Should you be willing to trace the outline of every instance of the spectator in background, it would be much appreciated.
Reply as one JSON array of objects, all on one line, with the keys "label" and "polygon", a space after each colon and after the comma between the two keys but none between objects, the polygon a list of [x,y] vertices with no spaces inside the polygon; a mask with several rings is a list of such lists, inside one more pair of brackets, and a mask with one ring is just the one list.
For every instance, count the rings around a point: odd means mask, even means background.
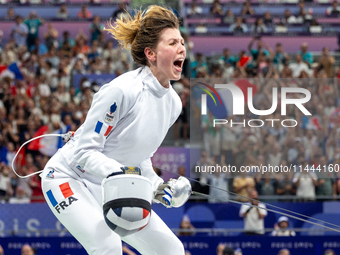
[{"label": "spectator in background", "polygon": [[48,29],[47,30],[44,34],[45,43],[48,50],[50,50],[53,45],[56,48],[58,48],[58,43],[57,39],[58,35],[58,31],[53,27],[53,23],[49,23],[48,25]]},{"label": "spectator in background", "polygon": [[[283,173],[283,178],[279,180],[277,185],[276,194],[284,196],[289,196],[293,195],[295,191],[294,189],[294,185],[292,181],[291,174],[289,173]],[[287,201],[286,199],[284,200],[279,200],[282,201]],[[280,164],[284,165],[283,163]]]},{"label": "spectator in background", "polygon": [[16,18],[14,10],[11,6],[10,8],[8,8],[6,17],[4,18],[7,20],[14,20]]},{"label": "spectator in background", "polygon": [[70,35],[69,31],[64,31],[62,35],[62,38],[59,43],[59,47],[61,48],[64,44],[66,41],[68,45],[73,48],[75,45],[75,40],[71,38],[70,39]]},{"label": "spectator in background", "polygon": [[11,185],[11,181],[10,174],[11,168],[3,162],[1,162],[0,165],[0,197],[1,201],[5,196],[8,196],[9,197],[13,195],[13,191]]},{"label": "spectator in background", "polygon": [[46,53],[47,55],[48,49],[45,44],[41,43],[40,44],[40,40],[38,36],[36,39],[35,37],[35,43],[31,46],[30,50],[32,51],[36,50],[36,52],[37,52],[39,56],[44,56]]},{"label": "spectator in background", "polygon": [[282,19],[282,23],[286,25],[289,24],[293,24],[297,22],[297,20],[295,16],[291,14],[290,10],[288,9],[286,9],[284,13],[284,18]]},{"label": "spectator in background", "polygon": [[206,62],[203,58],[203,57],[202,53],[197,52],[195,58],[195,62],[194,60],[191,64],[191,73],[193,78],[195,78],[197,77],[197,73],[199,69],[203,68],[207,71],[208,70],[208,66]]},{"label": "spectator in background", "polygon": [[[103,56],[104,60],[107,60],[109,58],[112,60],[110,61],[116,62],[117,54],[118,49],[114,48],[114,44],[113,40],[108,40],[106,43],[106,44],[103,51]],[[117,60],[118,62],[118,59]]]},{"label": "spectator in background", "polygon": [[178,175],[180,176],[184,176],[185,178],[186,174],[186,170],[184,166],[179,166],[177,170]]},{"label": "spectator in background", "polygon": [[292,71],[292,74],[294,78],[300,78],[300,77],[302,74],[302,72],[307,72],[305,73],[309,74],[310,70],[307,64],[302,60],[302,56],[298,54],[297,56],[296,54],[296,62],[289,65],[289,67]]},{"label": "spectator in background", "polygon": [[220,0],[214,0],[213,5],[210,9],[210,14],[213,15],[223,15],[223,9],[219,1]]},{"label": "spectator in background", "polygon": [[305,132],[305,134],[302,139],[302,143],[305,149],[305,158],[312,158],[313,155],[312,154],[313,150],[318,147],[317,135],[316,137],[315,132],[313,129],[306,129]]},{"label": "spectator in background", "polygon": [[299,15],[298,13],[296,20],[296,23],[310,23],[313,19],[312,15],[311,15],[304,9],[300,9]]},{"label": "spectator in background", "polygon": [[120,18],[128,16],[128,14],[126,10],[126,4],[123,2],[122,2],[118,5],[118,9],[117,10],[113,12],[112,17],[113,21],[117,20],[115,19],[120,19]]},{"label": "spectator in background", "polygon": [[316,187],[318,183],[317,181],[317,177],[315,173],[309,169],[308,163],[303,155],[302,155],[298,157],[298,164],[297,166],[300,171],[300,166],[301,164],[301,172],[299,171],[294,174],[293,182],[297,189],[296,194],[297,197],[306,200],[306,199],[310,200],[314,200],[315,198],[315,187]]},{"label": "spectator in background", "polygon": [[216,255],[235,255],[235,252],[233,248],[231,247],[229,247],[223,244],[219,244],[216,250]]},{"label": "spectator in background", "polygon": [[281,249],[278,253],[278,255],[290,255],[290,253],[288,249]]},{"label": "spectator in background", "polygon": [[294,230],[292,230],[288,229],[289,225],[289,219],[285,216],[281,216],[278,220],[278,221],[279,222],[275,223],[274,228],[275,229],[271,234],[271,236],[296,236],[296,234]]},{"label": "spectator in background", "polygon": [[15,49],[13,44],[7,43],[9,44],[6,44],[3,50],[2,55],[3,53],[4,64],[8,66],[14,62],[15,62],[17,58],[17,54],[15,53]]},{"label": "spectator in background", "polygon": [[223,20],[224,23],[231,24],[234,22],[235,18],[233,13],[231,9],[228,9],[225,14]]},{"label": "spectator in background", "polygon": [[297,23],[303,23],[312,19],[312,17],[311,15],[313,11],[312,8],[309,8],[309,12],[305,7],[305,2],[304,0],[300,0],[298,6],[299,6],[299,10],[297,14],[296,15],[297,19]]},{"label": "spectator in background", "polygon": [[288,29],[287,28],[285,24],[281,21],[282,22],[277,23],[275,27],[275,32],[278,33],[286,33]]},{"label": "spectator in background", "polygon": [[189,10],[188,9],[188,13],[186,14],[190,15],[201,14],[202,12],[202,8],[199,6],[197,6],[197,1],[195,0],[193,0]]},{"label": "spectator in background", "polygon": [[[269,51],[264,47],[268,48],[268,46],[264,44],[260,37],[259,36],[255,36],[250,42],[248,46],[248,49],[251,55],[253,60],[256,61],[259,56],[259,55],[263,53],[265,56],[269,56]],[[257,42],[257,48],[253,48],[253,45],[256,40]]]},{"label": "spectator in background", "polygon": [[234,66],[236,61],[234,56],[232,56],[231,57],[230,52],[228,48],[224,48],[226,49],[223,49],[223,54],[220,58],[219,61],[220,61],[222,65],[230,64],[230,65]]},{"label": "spectator in background", "polygon": [[285,52],[281,43],[277,43],[276,45],[275,52],[271,52],[271,53],[273,60],[274,65],[277,67],[277,70],[282,71],[284,65],[288,64],[289,57],[287,53]]},{"label": "spectator in background", "polygon": [[45,60],[51,63],[52,64],[52,68],[56,68],[57,69],[59,68],[59,64],[61,59],[57,54],[56,49],[53,45],[48,51],[45,57]]},{"label": "spectator in background", "polygon": [[309,67],[313,62],[313,56],[311,52],[309,51],[308,50],[308,44],[309,43],[305,42],[301,44],[300,51],[297,53],[302,56],[302,61],[306,63]]},{"label": "spectator in background", "polygon": [[[195,227],[191,224],[190,219],[188,216],[189,215],[184,215],[180,223],[180,227],[179,225],[180,231],[178,232],[178,236],[191,236],[195,235],[195,232],[193,230],[195,230]],[[187,230],[191,230],[192,231],[185,231]]]},{"label": "spectator in background", "polygon": [[30,198],[29,196],[21,186],[18,186],[15,191],[15,197],[11,197],[8,202],[11,204],[25,204],[30,203]]},{"label": "spectator in background", "polygon": [[265,24],[263,23],[263,19],[261,18],[257,18],[255,22],[251,27],[251,32],[258,33],[262,33],[267,32],[267,28]]},{"label": "spectator in background", "polygon": [[31,202],[34,203],[41,203],[45,202],[44,195],[42,191],[41,181],[41,177],[38,175],[34,175],[30,177],[30,181],[29,183],[31,190],[32,188],[32,193]]},{"label": "spectator in background", "polygon": [[56,18],[61,19],[65,19],[69,18],[69,14],[66,4],[62,4],[58,10],[56,16]]},{"label": "spectator in background", "polygon": [[236,248],[238,249],[235,249],[235,254],[233,255],[243,255],[243,253],[241,249],[240,248]]},{"label": "spectator in background", "polygon": [[88,58],[88,62],[90,63],[94,61],[98,58],[100,57],[98,50],[98,41],[96,40],[95,39],[92,43],[91,48],[87,57]]},{"label": "spectator in background", "polygon": [[[244,77],[246,77],[246,73],[244,72],[244,68],[251,62],[252,58],[253,57],[248,56],[244,50],[241,50],[239,54],[238,61],[236,62],[236,66],[239,67],[241,72]],[[234,76],[231,78],[240,78],[242,77]],[[237,70],[236,68],[235,71]]]},{"label": "spectator in background", "polygon": [[218,159],[217,158],[220,154],[220,137],[221,137],[220,133],[220,129],[217,125],[213,125],[214,116],[212,112],[208,111],[207,115],[202,115],[201,122],[201,127],[203,132],[202,137],[205,150],[209,153],[210,156],[214,157],[214,159]]},{"label": "spectator in background", "polygon": [[255,15],[255,11],[254,10],[251,6],[251,2],[252,1],[248,0],[246,2],[245,1],[241,10],[241,13],[239,14],[244,15]]},{"label": "spectator in background", "polygon": [[329,15],[336,15],[340,13],[340,7],[338,5],[338,0],[334,0],[332,3],[332,6],[327,8],[326,10],[326,14]]},{"label": "spectator in background", "polygon": [[36,40],[36,38],[39,38],[39,27],[45,24],[45,22],[41,17],[40,19],[35,11],[31,11],[28,18],[23,22],[27,25],[28,29],[27,44],[27,48],[30,50],[33,45],[35,44]]},{"label": "spectator in background", "polygon": [[233,187],[234,193],[241,196],[236,197],[236,200],[243,201],[248,201],[247,198],[249,192],[255,188],[255,181],[253,177],[247,176],[247,173],[245,172],[241,172],[240,175],[238,175],[234,178],[233,183]]},{"label": "spectator in background", "polygon": [[[258,201],[258,195],[256,190],[252,189],[248,192],[249,199],[250,197],[250,202],[242,204],[242,205],[239,212],[239,216],[244,218],[244,230],[246,235],[262,235],[265,233],[264,228],[264,219],[267,215],[266,205]],[[256,208],[250,205],[258,206]]]},{"label": "spectator in background", "polygon": [[91,23],[89,29],[90,27],[91,39],[91,43],[95,40],[97,40],[99,36],[99,35],[103,34],[104,25],[101,23],[100,22],[100,17],[97,15],[96,14],[93,18],[93,22]]},{"label": "spectator in background", "polygon": [[[222,190],[228,191],[228,176],[224,173],[219,171],[215,171],[215,172],[209,175],[208,177],[209,183],[211,186],[209,190],[209,193],[210,197],[208,200],[209,203],[216,203],[227,202],[229,199],[229,193],[221,191]],[[222,167],[226,164],[221,164]]]},{"label": "spectator in background", "polygon": [[[196,191],[209,195],[209,186],[205,185],[208,183],[207,176],[208,174],[210,174],[205,171],[202,170],[205,170],[209,165],[210,167],[213,163],[213,162],[209,155],[207,151],[203,150],[202,149],[199,160],[196,162],[195,166],[194,171],[198,178],[197,179],[201,182],[195,182],[193,186],[193,190]],[[197,171],[196,168],[199,168],[200,170],[201,171]]]},{"label": "spectator in background", "polygon": [[[260,173],[259,178],[256,178],[257,184],[257,190],[258,190],[260,195],[263,196],[274,196],[275,194],[275,179],[270,178],[273,177],[269,172],[265,172],[267,173],[261,174]],[[269,201],[271,200],[267,198],[263,198],[262,201]],[[264,157],[261,155],[260,155],[260,156]]]},{"label": "spectator in background", "polygon": [[330,171],[327,160],[326,156],[321,155],[317,155],[314,157],[315,159],[316,164],[315,169],[316,167],[316,170],[319,165],[321,167],[321,171],[315,171],[317,176],[318,181],[317,182],[316,195],[318,196],[322,196],[335,197],[336,195],[335,174],[333,171]]},{"label": "spectator in background", "polygon": [[322,52],[322,54],[319,59],[319,68],[320,70],[324,70],[328,78],[333,78],[333,73],[335,61],[334,57],[329,55],[329,48],[327,47],[323,47]]},{"label": "spectator in background", "polygon": [[195,33],[205,33],[209,30],[208,29],[204,24],[205,23],[199,23],[195,29]]},{"label": "spectator in background", "polygon": [[0,255],[4,255],[4,251],[1,245],[0,246]]},{"label": "spectator in background", "polygon": [[248,32],[248,28],[244,22],[243,18],[240,16],[238,17],[236,17],[236,22],[229,27],[229,32],[239,33]]},{"label": "spectator in background", "polygon": [[310,22],[310,24],[309,29],[310,33],[321,33],[322,31],[322,26],[320,26],[318,22],[314,19]]},{"label": "spectator in background", "polygon": [[335,255],[337,254],[333,251],[335,250],[329,249],[328,249],[322,254],[325,255]]},{"label": "spectator in background", "polygon": [[18,15],[18,16],[15,17],[15,24],[11,29],[11,39],[13,39],[15,43],[16,47],[21,47],[25,45],[26,45],[26,40],[28,33],[28,29],[26,24],[24,24],[22,17]]},{"label": "spectator in background", "polygon": [[54,69],[53,66],[51,62],[47,61],[46,62],[45,69],[46,79],[47,85],[48,83],[53,93],[55,91],[58,85],[58,71],[55,67]]},{"label": "spectator in background", "polygon": [[23,246],[21,250],[21,255],[34,255],[35,253],[35,252],[32,247],[28,244],[27,244],[23,245]]},{"label": "spectator in background", "polygon": [[7,153],[6,157],[7,161],[7,165],[11,167],[12,163],[12,161],[16,153],[14,145],[12,142],[7,142],[6,149],[7,147]]},{"label": "spectator in background", "polygon": [[264,14],[263,21],[263,23],[267,26],[273,25],[273,21],[271,15],[272,14],[268,11],[267,10]]},{"label": "spectator in background", "polygon": [[[76,39],[76,44],[74,48],[73,49],[75,55],[78,55],[80,53],[86,55],[89,53],[89,48],[87,44],[87,39],[86,41],[85,37],[80,37]],[[86,60],[87,62],[87,59]]]},{"label": "spectator in background", "polygon": [[88,19],[92,18],[92,15],[91,11],[87,9],[87,5],[83,4],[85,5],[82,5],[81,10],[78,12],[77,17],[81,19]]}]

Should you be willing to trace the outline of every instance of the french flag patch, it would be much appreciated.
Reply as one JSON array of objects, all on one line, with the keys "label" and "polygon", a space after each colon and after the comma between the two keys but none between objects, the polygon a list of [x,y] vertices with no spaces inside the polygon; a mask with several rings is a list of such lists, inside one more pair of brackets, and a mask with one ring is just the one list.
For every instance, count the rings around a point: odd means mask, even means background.
[{"label": "french flag patch", "polygon": [[[103,127],[103,123],[99,121],[98,121],[95,128],[95,132],[99,134],[100,134],[101,131]],[[104,134],[104,136],[108,136],[108,135],[111,131],[113,127],[114,126],[108,126]]]}]

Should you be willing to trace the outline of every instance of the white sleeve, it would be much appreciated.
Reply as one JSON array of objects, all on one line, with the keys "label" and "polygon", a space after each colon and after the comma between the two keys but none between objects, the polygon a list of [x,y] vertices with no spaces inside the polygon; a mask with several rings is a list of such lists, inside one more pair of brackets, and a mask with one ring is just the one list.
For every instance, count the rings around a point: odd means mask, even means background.
[{"label": "white sleeve", "polygon": [[113,172],[118,172],[122,166],[120,163],[113,159],[108,157],[102,153],[107,139],[108,133],[113,130],[121,118],[123,118],[130,107],[128,98],[124,97],[123,92],[118,88],[111,85],[106,85],[98,92],[94,96],[92,104],[85,121],[83,125],[83,129],[78,138],[79,139],[75,149],[74,158],[75,162],[82,167],[85,171],[104,178]]},{"label": "white sleeve", "polygon": [[248,212],[249,207],[250,209],[250,204],[248,203],[246,204],[242,204],[242,205],[239,212],[239,216],[242,217],[244,216],[242,216],[247,210]]},{"label": "white sleeve", "polygon": [[141,171],[141,175],[149,179],[151,182],[153,186],[153,191],[156,191],[159,185],[163,183],[164,182],[163,179],[158,176],[153,169],[151,160],[150,158],[146,158],[140,165]]},{"label": "white sleeve", "polygon": [[260,214],[264,216],[268,216],[267,215],[266,205],[262,203],[259,203],[258,207],[259,207]]},{"label": "white sleeve", "polygon": [[298,180],[301,174],[299,171],[298,173],[296,173],[294,174],[292,182],[295,184]]},{"label": "white sleeve", "polygon": [[313,172],[310,171],[310,175],[312,179],[317,180],[318,180],[318,179],[317,175]]}]

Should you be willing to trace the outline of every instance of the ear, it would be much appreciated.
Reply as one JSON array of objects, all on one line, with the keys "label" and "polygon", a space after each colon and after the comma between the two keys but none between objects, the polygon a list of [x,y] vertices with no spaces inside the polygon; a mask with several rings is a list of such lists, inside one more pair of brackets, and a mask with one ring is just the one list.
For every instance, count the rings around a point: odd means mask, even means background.
[{"label": "ear", "polygon": [[157,57],[156,59],[156,52],[150,48],[148,47],[147,46],[144,50],[144,53],[148,60],[152,62],[156,61]]}]

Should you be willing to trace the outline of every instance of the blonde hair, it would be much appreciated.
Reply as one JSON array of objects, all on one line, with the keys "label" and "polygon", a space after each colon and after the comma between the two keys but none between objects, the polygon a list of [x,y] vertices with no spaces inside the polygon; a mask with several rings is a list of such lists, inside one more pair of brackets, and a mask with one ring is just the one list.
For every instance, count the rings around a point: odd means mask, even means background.
[{"label": "blonde hair", "polygon": [[144,49],[147,47],[155,49],[160,39],[161,33],[165,28],[175,28],[179,29],[179,20],[173,12],[166,8],[154,5],[152,5],[145,11],[139,10],[134,17],[127,13],[127,17],[123,15],[119,20],[118,18],[114,24],[110,21],[108,24],[108,28],[103,29],[107,31],[118,41],[120,45],[127,49],[131,49],[132,56],[135,62],[141,65],[148,65],[147,59],[144,53]]}]

